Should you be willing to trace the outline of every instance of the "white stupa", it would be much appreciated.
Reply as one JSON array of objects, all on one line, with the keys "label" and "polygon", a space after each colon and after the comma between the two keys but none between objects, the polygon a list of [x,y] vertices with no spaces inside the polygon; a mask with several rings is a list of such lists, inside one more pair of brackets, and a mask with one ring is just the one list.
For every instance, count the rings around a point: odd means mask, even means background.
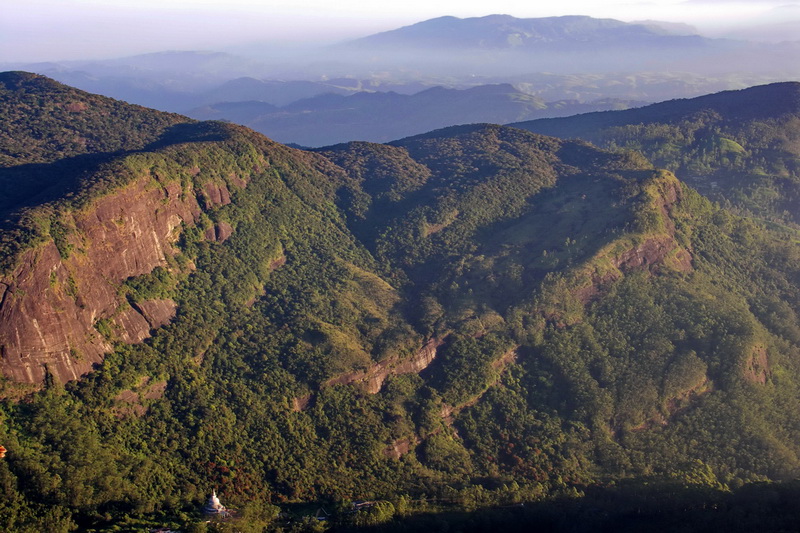
[{"label": "white stupa", "polygon": [[221,503],[214,490],[206,505],[203,510],[207,514],[224,514],[228,512],[226,508]]}]

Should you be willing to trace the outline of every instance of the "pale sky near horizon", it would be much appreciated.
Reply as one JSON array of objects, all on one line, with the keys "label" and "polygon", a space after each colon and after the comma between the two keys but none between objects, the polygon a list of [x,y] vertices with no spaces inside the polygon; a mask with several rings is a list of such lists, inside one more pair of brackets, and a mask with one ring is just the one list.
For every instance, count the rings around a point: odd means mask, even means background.
[{"label": "pale sky near horizon", "polygon": [[468,17],[502,13],[522,18],[567,15],[585,15],[630,21],[649,19],[693,24],[707,35],[728,35],[739,26],[800,20],[800,0],[562,0],[548,4],[518,0],[471,1],[467,0],[417,0],[364,2],[360,0],[16,0],[0,0],[0,62],[22,62],[109,58],[166,50],[218,50],[255,42],[302,44],[331,42],[358,37],[445,15]]}]

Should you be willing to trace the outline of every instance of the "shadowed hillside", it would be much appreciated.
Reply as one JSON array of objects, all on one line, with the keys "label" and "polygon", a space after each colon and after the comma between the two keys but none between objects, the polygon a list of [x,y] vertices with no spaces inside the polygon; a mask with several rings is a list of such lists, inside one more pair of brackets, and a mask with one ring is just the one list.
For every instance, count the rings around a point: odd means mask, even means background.
[{"label": "shadowed hillside", "polygon": [[563,138],[582,138],[609,149],[630,149],[639,151],[658,166],[668,168],[706,195],[744,214],[751,214],[784,223],[800,223],[800,143],[800,83],[788,82],[756,87],[739,91],[728,91],[697,98],[671,101],[631,110],[593,113],[558,119],[547,119],[513,124],[517,127]]}]

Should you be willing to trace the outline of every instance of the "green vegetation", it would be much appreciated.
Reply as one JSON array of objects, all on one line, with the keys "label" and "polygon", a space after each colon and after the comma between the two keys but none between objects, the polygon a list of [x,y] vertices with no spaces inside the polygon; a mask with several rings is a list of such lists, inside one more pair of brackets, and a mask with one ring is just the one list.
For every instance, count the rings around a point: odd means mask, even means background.
[{"label": "green vegetation", "polygon": [[789,82],[727,92],[686,100],[677,100],[631,110],[588,114],[560,119],[550,119],[521,123],[517,126],[533,131],[568,138],[580,138],[612,150],[635,150],[643,154],[658,167],[672,170],[680,178],[710,198],[736,213],[796,227],[800,222],[800,130],[800,83]]},{"label": "green vegetation", "polygon": [[160,112],[72,89],[42,76],[21,72],[0,73],[0,119],[4,126],[0,136],[0,167],[46,163],[87,154],[115,153],[141,149],[155,142],[172,126],[192,121],[179,115]]},{"label": "green vegetation", "polygon": [[[167,525],[191,531],[369,529],[486,529],[488,524],[537,524],[559,530],[573,512],[588,524],[634,528],[650,520],[669,528],[686,520],[752,525],[752,515],[770,514],[777,529],[792,518],[800,458],[800,259],[795,235],[756,223],[720,208],[632,152],[610,152],[495,125],[452,128],[382,146],[354,143],[314,153],[291,150],[241,128],[201,122],[145,152],[117,156],[98,168],[90,166],[69,196],[31,207],[14,221],[19,235],[36,234],[40,243],[69,231],[69,214],[145,175],[153,188],[179,182],[186,194],[201,195],[206,181],[230,184],[232,203],[212,208],[203,203],[198,225],[184,227],[168,265],[120,284],[120,293],[134,302],[171,297],[179,304],[176,318],[140,345],[118,344],[95,371],[63,386],[49,376],[44,388],[23,400],[0,403],[0,441],[9,451],[0,462],[0,521],[5,529],[22,531],[121,530]],[[236,513],[228,522],[203,524],[198,510],[213,488]],[[441,344],[431,364],[401,371],[430,338]],[[388,369],[379,391],[372,395],[359,379],[374,368]],[[223,243],[206,240],[206,229],[223,220],[235,230]],[[12,266],[20,248],[35,241],[3,249]],[[324,505],[334,516],[323,523],[312,517]],[[112,324],[99,321],[96,329],[111,339]],[[374,502],[354,513],[350,501]],[[232,176],[247,177],[246,188],[234,186]]]}]

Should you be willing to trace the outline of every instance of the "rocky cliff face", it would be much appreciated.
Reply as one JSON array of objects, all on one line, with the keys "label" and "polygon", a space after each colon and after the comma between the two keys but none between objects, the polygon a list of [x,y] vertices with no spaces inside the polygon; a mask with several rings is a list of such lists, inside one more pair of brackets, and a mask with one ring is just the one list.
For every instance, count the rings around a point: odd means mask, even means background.
[{"label": "rocky cliff face", "polygon": [[[51,239],[24,253],[16,268],[0,280],[0,369],[5,377],[17,382],[40,383],[48,371],[63,382],[77,378],[91,370],[112,347],[108,339],[101,331],[100,320],[110,325],[115,338],[128,343],[140,342],[149,336],[152,329],[168,323],[175,314],[176,306],[171,300],[151,300],[131,306],[119,291],[121,282],[131,277],[149,273],[157,266],[166,266],[182,224],[195,225],[201,213],[198,196],[207,208],[230,202],[230,193],[224,184],[206,184],[203,190],[195,192],[193,184],[183,185],[179,182],[161,183],[150,176],[144,176],[126,186],[94,201],[88,207],[64,214],[60,223],[69,229],[64,241],[57,244]],[[213,238],[224,241],[232,230],[228,225]]]},{"label": "rocky cliff face", "polygon": [[429,366],[436,356],[438,348],[445,342],[441,339],[433,338],[427,342],[409,358],[403,359],[392,357],[371,366],[366,370],[357,372],[343,374],[327,381],[325,385],[335,385],[356,383],[363,387],[365,391],[371,394],[377,394],[381,389],[384,381],[391,375],[400,375],[420,372]]}]

